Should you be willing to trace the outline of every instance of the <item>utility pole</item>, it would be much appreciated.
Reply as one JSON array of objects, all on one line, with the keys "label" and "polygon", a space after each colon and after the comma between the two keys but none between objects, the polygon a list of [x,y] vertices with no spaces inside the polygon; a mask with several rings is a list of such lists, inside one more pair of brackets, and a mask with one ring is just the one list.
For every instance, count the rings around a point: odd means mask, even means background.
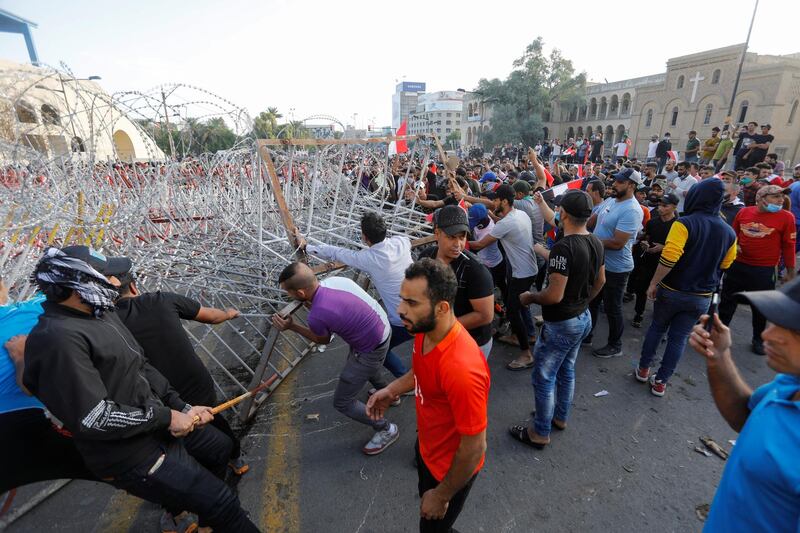
[{"label": "utility pole", "polygon": [[755,4],[752,17],[750,23],[744,48],[742,52],[732,93],[726,120],[722,131],[728,130],[732,121],[732,115],[735,97],[737,93],[742,70],[746,55],[753,26],[758,6],[759,0],[755,0]]},{"label": "utility pole", "polygon": [[168,110],[166,102],[166,96],[163,90],[161,90],[162,102],[164,109],[164,114],[167,134],[169,141],[170,150],[173,161],[175,157],[175,149],[173,140],[170,129],[169,118]]}]

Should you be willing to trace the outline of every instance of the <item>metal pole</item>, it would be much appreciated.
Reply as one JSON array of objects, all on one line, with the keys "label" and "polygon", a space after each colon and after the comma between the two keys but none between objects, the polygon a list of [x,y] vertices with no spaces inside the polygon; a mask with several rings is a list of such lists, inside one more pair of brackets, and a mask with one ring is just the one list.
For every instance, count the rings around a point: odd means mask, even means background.
[{"label": "metal pole", "polygon": [[163,90],[161,90],[162,101],[164,109],[164,114],[166,127],[166,131],[168,136],[171,155],[174,161],[175,155],[175,149],[174,144],[170,130],[169,117],[168,110],[166,102],[166,96]]},{"label": "metal pole", "polygon": [[735,97],[738,90],[741,74],[746,55],[753,26],[758,6],[759,0],[755,0],[755,4],[752,17],[750,23],[744,48],[742,52],[739,64],[727,115],[726,123],[724,124],[723,131],[728,130],[732,119],[731,114],[733,109]]}]

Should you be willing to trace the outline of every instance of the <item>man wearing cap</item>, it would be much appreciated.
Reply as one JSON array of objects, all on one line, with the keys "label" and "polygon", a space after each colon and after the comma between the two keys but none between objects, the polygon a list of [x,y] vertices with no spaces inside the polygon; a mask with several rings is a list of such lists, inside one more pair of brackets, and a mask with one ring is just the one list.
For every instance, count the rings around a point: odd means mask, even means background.
[{"label": "man wearing cap", "polygon": [[[700,183],[691,190],[687,199],[687,214],[673,223],[669,231],[655,272],[647,291],[648,297],[655,300],[652,321],[645,336],[635,377],[639,382],[650,383],[651,394],[661,397],[665,394],[668,380],[672,375],[682,355],[692,327],[702,313],[706,312],[710,304],[712,293],[717,290],[722,271],[728,268],[736,255],[736,240],[734,232],[719,216],[725,188],[723,183],[717,178],[711,178]],[[649,368],[666,333],[667,342],[658,372],[653,374]]]},{"label": "man wearing cap", "polygon": [[715,126],[712,130],[711,137],[703,142],[701,157],[699,163],[703,165],[709,164],[713,158],[720,140],[719,134],[720,128]]},{"label": "man wearing cap", "polygon": [[538,272],[537,262],[533,249],[533,237],[531,219],[523,212],[514,208],[515,192],[510,185],[501,185],[496,192],[499,202],[499,209],[495,214],[500,218],[491,233],[480,240],[470,242],[470,249],[479,250],[499,240],[502,244],[508,263],[508,271],[507,280],[508,290],[504,298],[511,327],[516,339],[515,343],[511,338],[506,340],[519,345],[520,355],[506,366],[510,370],[521,370],[533,366],[533,359],[530,349],[530,338],[522,314],[527,311],[520,302],[519,296],[531,287]]},{"label": "man wearing cap", "polygon": [[[497,243],[492,244],[478,251],[477,254],[481,261],[489,270],[492,276],[495,285],[500,291],[500,295],[505,294],[506,290],[506,269],[505,260],[501,252]],[[486,235],[490,234],[495,224],[490,216],[487,207],[482,204],[473,204],[468,211],[468,220],[470,229],[474,240],[480,240]]]},{"label": "man wearing cap", "polygon": [[[606,345],[593,351],[593,355],[602,358],[622,356],[622,336],[624,329],[622,310],[623,297],[628,277],[634,267],[632,247],[641,228],[643,217],[642,208],[634,197],[634,192],[642,182],[641,174],[631,168],[625,168],[612,176],[614,180],[611,190],[611,197],[606,200],[588,222],[588,226],[601,241],[605,249],[606,282],[601,293],[593,299],[590,305],[593,331],[596,325],[600,303],[602,299],[609,326],[608,341]],[[590,345],[592,338],[591,333],[583,342]]]},{"label": "man wearing cap", "polygon": [[643,252],[634,289],[636,299],[635,304],[635,316],[632,322],[632,327],[641,328],[647,297],[647,290],[658,266],[659,259],[672,225],[676,219],[676,212],[679,199],[673,194],[666,194],[659,198],[657,206],[654,212],[656,213],[646,225],[643,237],[639,244]]},{"label": "man wearing cap", "polygon": [[[796,259],[795,251],[796,243],[796,223],[793,213],[783,209],[783,189],[775,185],[767,185],[760,188],[756,195],[756,205],[741,209],[734,220],[733,226],[740,249],[739,255],[724,277],[719,312],[720,318],[725,325],[729,325],[736,310],[737,304],[734,294],[745,290],[771,290],[775,288],[776,280],[776,268],[782,255],[786,266],[786,277],[790,280],[795,277]],[[766,318],[756,309],[752,309],[752,351],[759,355],[765,355],[761,334],[766,326]]]},{"label": "man wearing cap", "polygon": [[[145,360],[141,347],[113,310],[117,292],[105,276],[119,275],[130,270],[131,264],[128,258],[108,258],[84,246],[74,246],[63,249],[48,248],[38,263],[32,277],[48,300],[43,304],[44,312],[26,341],[23,383],[73,435],[75,444],[92,473],[116,487],[147,500],[163,505],[174,514],[184,509],[197,513],[202,521],[216,531],[258,531],[241,507],[237,498],[227,485],[198,462],[201,452],[208,452],[204,461],[225,465],[231,450],[230,441],[225,448],[215,438],[222,433],[211,426],[194,433],[196,427],[205,425],[213,419],[210,406],[189,406],[170,386],[166,379]],[[184,443],[190,433],[197,442],[194,457],[188,453]]]},{"label": "man wearing cap", "polygon": [[706,316],[693,328],[690,343],[695,350],[706,358],[707,372],[712,395],[720,413],[733,430],[740,433],[727,461],[705,524],[705,532],[755,531],[795,531],[800,523],[800,470],[797,466],[800,455],[800,279],[785,284],[780,290],[759,291],[739,293],[739,297],[748,303],[770,322],[763,335],[767,366],[778,373],[774,380],[754,390],[748,385],[737,368],[731,352],[731,332],[715,315],[711,332],[705,331]]},{"label": "man wearing cap", "polygon": [[535,390],[535,415],[532,427],[518,425],[510,427],[510,433],[515,439],[540,449],[549,444],[551,427],[561,430],[565,429],[575,387],[575,364],[582,341],[591,332],[591,316],[588,310],[589,303],[600,291],[605,280],[603,243],[586,229],[586,224],[592,213],[592,200],[584,191],[572,190],[564,194],[557,209],[564,234],[553,246],[549,253],[547,283],[546,288],[538,292],[524,292],[520,298],[524,304],[536,303],[542,306],[544,322],[541,335],[535,345],[535,364],[531,379]]},{"label": "man wearing cap", "polygon": [[465,249],[469,228],[468,216],[459,206],[446,206],[434,213],[434,233],[437,244],[422,251],[420,256],[436,259],[450,266],[456,277],[458,285],[453,311],[461,324],[470,334],[481,349],[485,357],[489,356],[492,346],[491,323],[494,317],[494,287],[492,277],[489,270],[474,253]]}]

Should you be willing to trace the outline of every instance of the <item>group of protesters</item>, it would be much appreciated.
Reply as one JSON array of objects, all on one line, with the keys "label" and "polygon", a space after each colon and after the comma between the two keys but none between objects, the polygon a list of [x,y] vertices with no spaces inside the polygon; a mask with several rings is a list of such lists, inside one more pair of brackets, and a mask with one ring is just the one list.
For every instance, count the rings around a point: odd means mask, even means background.
[{"label": "group of protesters", "polygon": [[[334,409],[375,432],[360,450],[370,456],[382,453],[398,440],[401,428],[389,419],[389,408],[413,394],[417,416],[415,455],[419,479],[420,531],[452,531],[486,457],[490,377],[488,359],[498,352],[495,341],[511,347],[514,355],[504,366],[510,372],[531,371],[535,411],[530,422],[508,427],[512,439],[541,450],[551,445],[551,431],[567,429],[576,380],[576,360],[584,346],[598,359],[623,355],[625,302],[634,302],[633,328],[643,327],[648,300],[654,307],[633,377],[662,398],[688,343],[706,358],[713,397],[725,419],[741,434],[721,481],[707,524],[711,531],[788,530],[798,525],[800,497],[796,460],[800,445],[797,403],[800,395],[800,282],[795,281],[800,194],[800,164],[789,178],[771,161],[755,161],[768,141],[741,130],[742,146],[724,153],[737,161],[732,170],[720,170],[714,157],[670,159],[603,158],[601,137],[580,142],[589,151],[568,160],[510,144],[492,156],[430,161],[395,155],[392,200],[429,213],[435,240],[415,251],[406,235],[391,235],[380,212],[366,212],[359,222],[364,249],[352,250],[294,236],[300,253],[325,261],[339,261],[369,276],[380,302],[347,276],[319,278],[305,261],[291,261],[275,280],[289,297],[308,306],[307,326],[282,313],[272,316],[272,328],[292,331],[321,346],[337,336],[350,348],[333,396]],[[125,257],[110,257],[84,246],[48,247],[30,278],[40,291],[30,301],[10,302],[0,280],[0,427],[6,457],[0,491],[44,479],[81,478],[105,482],[162,506],[161,530],[258,531],[224,478],[248,471],[237,437],[223,416],[210,410],[218,401],[211,378],[182,327],[182,319],[214,324],[238,318],[238,310],[207,308],[191,298],[167,292],[138,292],[135,266]],[[780,375],[754,392],[740,376],[731,356],[730,323],[739,302],[752,306],[752,350]],[[747,462],[771,453],[770,468],[758,471]],[[601,313],[607,318],[607,339],[595,340]],[[406,364],[396,348],[410,341],[411,365]],[[364,176],[348,164],[343,176]],[[666,336],[659,367],[653,366]]]}]

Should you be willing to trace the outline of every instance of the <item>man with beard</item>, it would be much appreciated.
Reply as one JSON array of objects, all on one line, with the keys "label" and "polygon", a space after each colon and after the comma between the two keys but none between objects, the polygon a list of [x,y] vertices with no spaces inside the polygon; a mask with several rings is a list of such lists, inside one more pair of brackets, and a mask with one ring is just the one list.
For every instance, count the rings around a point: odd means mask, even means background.
[{"label": "man with beard", "polygon": [[419,481],[418,488],[421,499],[419,528],[421,532],[450,532],[462,509],[477,475],[483,465],[486,448],[487,409],[490,384],[489,369],[475,341],[456,318],[453,311],[457,284],[453,271],[441,262],[422,258],[407,269],[400,293],[398,312],[409,332],[415,335],[411,371],[374,394],[367,403],[367,411],[372,420],[381,420],[390,403],[406,391],[415,390],[418,433],[416,449]]},{"label": "man with beard", "polygon": [[381,376],[381,368],[389,348],[391,329],[386,313],[377,302],[352,280],[341,277],[330,277],[320,282],[309,266],[298,261],[288,265],[279,275],[279,284],[292,298],[303,303],[308,308],[307,327],[295,322],[291,315],[284,317],[277,313],[273,315],[272,322],[274,327],[281,331],[290,330],[318,344],[329,344],[332,334],[339,335],[350,348],[348,356],[333,397],[334,406],[338,411],[356,421],[372,427],[376,432],[371,440],[361,449],[366,455],[376,455],[381,453],[398,439],[399,428],[382,417],[372,418],[367,416],[364,404],[355,398],[368,381],[378,390],[386,386]]},{"label": "man with beard", "polygon": [[675,179],[668,182],[669,191],[677,195],[680,201],[678,208],[679,215],[683,213],[685,199],[688,192],[699,180],[689,173],[690,163],[685,162],[681,162],[676,166],[678,175]]},{"label": "man with beard", "polygon": [[721,213],[726,222],[733,227],[733,222],[737,213],[745,206],[744,202],[738,196],[740,188],[739,184],[739,180],[735,172],[731,171],[725,171],[721,173],[720,178],[725,185],[725,197],[721,209]]}]

